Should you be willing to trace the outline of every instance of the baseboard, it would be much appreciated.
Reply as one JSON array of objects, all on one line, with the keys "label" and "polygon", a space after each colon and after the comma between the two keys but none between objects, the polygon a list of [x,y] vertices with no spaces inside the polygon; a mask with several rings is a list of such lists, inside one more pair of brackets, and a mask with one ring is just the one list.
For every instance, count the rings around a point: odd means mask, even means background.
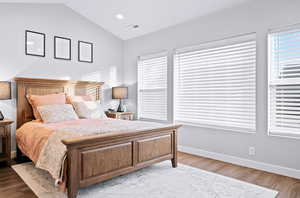
[{"label": "baseboard", "polygon": [[247,167],[268,172],[286,176],[291,177],[298,179],[300,179],[300,170],[284,167],[279,166],[256,161],[237,157],[231,156],[229,155],[212,152],[207,151],[196,148],[183,146],[179,145],[181,146],[178,146],[178,150],[182,152],[200,156],[210,158],[217,160],[222,161]]}]

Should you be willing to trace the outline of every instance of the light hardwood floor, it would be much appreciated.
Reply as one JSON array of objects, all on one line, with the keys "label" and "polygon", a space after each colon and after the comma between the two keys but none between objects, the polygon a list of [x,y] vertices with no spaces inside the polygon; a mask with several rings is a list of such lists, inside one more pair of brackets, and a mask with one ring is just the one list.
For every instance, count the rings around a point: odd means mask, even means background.
[{"label": "light hardwood floor", "polygon": [[249,168],[244,167],[210,159],[183,153],[179,153],[179,163],[188,165],[205,170],[244,181],[250,183],[254,184],[279,191],[277,198],[300,198],[300,180],[295,179],[288,177],[274,174]]},{"label": "light hardwood floor", "polygon": [[[211,159],[205,158],[183,153],[179,153],[178,157],[179,163],[188,165],[205,170],[213,172],[230,177],[265,187],[277,190],[279,193],[278,198],[300,198],[300,180],[295,179],[287,177],[253,169],[243,167]],[[7,167],[2,167],[0,170],[0,198],[37,198],[34,194],[12,169]],[[171,168],[171,162],[170,165]]]},{"label": "light hardwood floor", "polygon": [[12,168],[2,168],[4,167],[0,168],[0,198],[37,198],[31,190],[22,180],[14,171]]}]

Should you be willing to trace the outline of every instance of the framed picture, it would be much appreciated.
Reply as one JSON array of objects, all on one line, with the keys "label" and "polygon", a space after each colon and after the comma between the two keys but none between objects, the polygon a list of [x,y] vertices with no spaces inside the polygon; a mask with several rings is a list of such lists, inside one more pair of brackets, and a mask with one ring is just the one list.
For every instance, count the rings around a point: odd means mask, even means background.
[{"label": "framed picture", "polygon": [[93,43],[81,41],[78,41],[78,61],[81,62],[93,63]]},{"label": "framed picture", "polygon": [[25,54],[28,55],[34,56],[45,57],[45,41],[46,35],[43,33],[26,30],[25,33]]},{"label": "framed picture", "polygon": [[54,36],[54,58],[56,59],[67,60],[71,60],[71,39],[62,37]]}]

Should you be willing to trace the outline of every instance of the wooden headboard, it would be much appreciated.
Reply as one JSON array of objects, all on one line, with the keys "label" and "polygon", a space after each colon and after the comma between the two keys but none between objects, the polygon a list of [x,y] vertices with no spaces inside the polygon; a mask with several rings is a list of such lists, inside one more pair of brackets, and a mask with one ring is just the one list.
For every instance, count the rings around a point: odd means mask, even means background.
[{"label": "wooden headboard", "polygon": [[21,127],[25,123],[34,120],[33,112],[31,106],[28,102],[26,95],[30,94],[37,95],[44,95],[58,93],[65,93],[72,96],[81,95],[87,95],[91,96],[94,100],[101,100],[101,86],[105,83],[101,82],[77,81],[59,80],[47,79],[25,78],[15,78],[16,83],[17,87],[17,128]]}]

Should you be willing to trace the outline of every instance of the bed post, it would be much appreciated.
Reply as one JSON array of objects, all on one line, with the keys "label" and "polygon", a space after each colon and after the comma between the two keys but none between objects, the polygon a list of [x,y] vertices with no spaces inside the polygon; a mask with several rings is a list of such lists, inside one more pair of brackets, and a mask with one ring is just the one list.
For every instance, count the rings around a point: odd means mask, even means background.
[{"label": "bed post", "polygon": [[178,163],[177,156],[177,130],[173,130],[172,138],[173,148],[172,147],[173,153],[173,158],[171,160],[173,169],[174,168],[176,168]]},{"label": "bed post", "polygon": [[68,198],[76,198],[77,196],[78,191],[79,187],[79,167],[78,165],[79,161],[78,154],[78,150],[75,148],[67,148],[67,159],[68,175],[67,184]]}]

